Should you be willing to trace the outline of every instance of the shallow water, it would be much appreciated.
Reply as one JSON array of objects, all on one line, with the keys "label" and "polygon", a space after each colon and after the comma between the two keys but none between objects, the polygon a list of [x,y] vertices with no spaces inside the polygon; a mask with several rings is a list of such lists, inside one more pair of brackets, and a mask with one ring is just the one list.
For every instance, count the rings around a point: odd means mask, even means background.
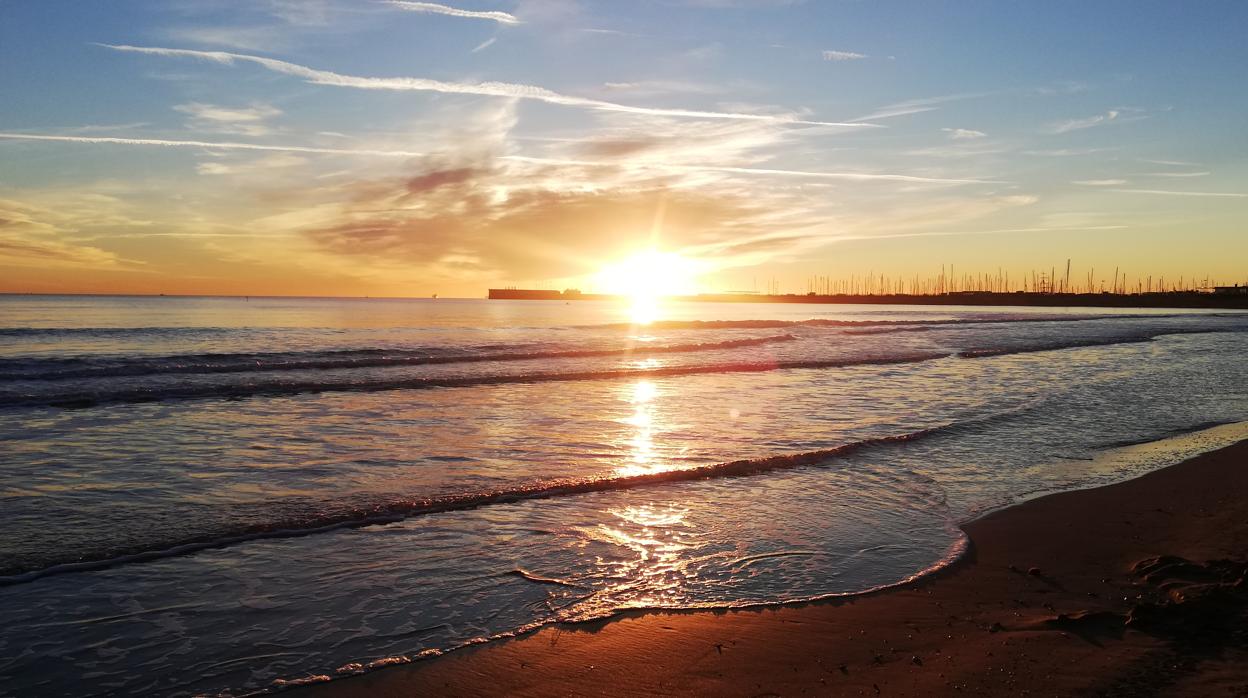
[{"label": "shallow water", "polygon": [[590,619],[622,608],[728,606],[851,593],[900,581],[949,561],[962,543],[956,523],[1031,494],[1118,480],[1236,438],[1235,429],[1206,431],[1171,448],[1106,457],[1116,447],[1248,418],[1248,315],[1234,313],[677,303],[651,325],[631,325],[627,306],[593,302],[11,297],[0,299],[0,576],[0,694],[29,695],[244,693],[389,657],[411,657],[557,620]]}]

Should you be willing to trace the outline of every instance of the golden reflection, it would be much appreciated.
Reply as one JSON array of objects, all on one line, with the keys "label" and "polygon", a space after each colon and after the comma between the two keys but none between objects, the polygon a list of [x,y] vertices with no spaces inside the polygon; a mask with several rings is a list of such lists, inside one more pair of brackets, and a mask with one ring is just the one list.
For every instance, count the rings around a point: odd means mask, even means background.
[{"label": "golden reflection", "polygon": [[627,463],[616,468],[616,476],[632,476],[660,472],[666,468],[656,454],[654,436],[656,425],[655,400],[660,394],[656,384],[648,380],[640,380],[625,389],[623,399],[632,405],[633,413],[619,421],[624,424],[629,425],[632,429],[630,436],[626,442],[629,452]]},{"label": "golden reflection", "polygon": [[617,521],[613,524],[600,524],[593,533],[594,537],[627,551],[626,555],[613,559],[599,559],[599,564],[607,568],[609,576],[620,581],[610,590],[615,602],[627,606],[665,606],[679,601],[684,581],[695,573],[689,569],[685,553],[693,545],[686,537],[690,529],[686,519],[688,509],[673,505],[639,505],[608,510]]},{"label": "golden reflection", "polygon": [[651,381],[647,380],[640,380],[635,383],[632,388],[632,397],[631,402],[636,403],[647,403],[653,400],[658,394],[657,386]]},{"label": "golden reflection", "polygon": [[632,323],[636,325],[648,325],[660,318],[659,298],[643,294],[630,297],[629,315]]},{"label": "golden reflection", "polygon": [[625,297],[629,304],[629,315],[633,324],[646,325],[654,323],[661,315],[663,297],[690,295],[698,293],[697,277],[703,270],[704,264],[675,253],[663,252],[654,248],[638,252],[629,257],[602,269],[594,279],[594,284],[600,291]]}]

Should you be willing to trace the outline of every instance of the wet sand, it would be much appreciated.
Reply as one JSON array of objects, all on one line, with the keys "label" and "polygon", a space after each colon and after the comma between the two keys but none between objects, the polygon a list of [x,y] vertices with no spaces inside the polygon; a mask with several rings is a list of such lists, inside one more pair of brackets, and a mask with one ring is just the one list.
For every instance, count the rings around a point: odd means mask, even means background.
[{"label": "wet sand", "polygon": [[907,586],[851,599],[749,610],[714,612],[639,613],[592,624],[551,627],[521,638],[458,651],[438,658],[302,688],[288,694],[311,697],[395,696],[702,695],[749,696],[847,695],[1248,696],[1248,440],[1118,485],[1046,496],[995,513],[964,526],[972,543],[968,556],[950,568]]}]

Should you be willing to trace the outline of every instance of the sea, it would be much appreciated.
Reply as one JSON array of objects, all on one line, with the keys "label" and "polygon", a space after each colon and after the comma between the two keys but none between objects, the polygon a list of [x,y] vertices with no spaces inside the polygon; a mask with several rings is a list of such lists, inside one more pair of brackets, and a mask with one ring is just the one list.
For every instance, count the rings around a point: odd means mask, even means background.
[{"label": "sea", "polygon": [[0,296],[0,696],[250,695],[414,661],[557,623],[581,623],[639,609],[737,608],[855,594],[911,581],[955,562],[968,546],[959,523],[1040,494],[1120,481],[1248,437],[1248,314],[1212,311],[664,302],[642,314],[628,302],[383,299]]}]

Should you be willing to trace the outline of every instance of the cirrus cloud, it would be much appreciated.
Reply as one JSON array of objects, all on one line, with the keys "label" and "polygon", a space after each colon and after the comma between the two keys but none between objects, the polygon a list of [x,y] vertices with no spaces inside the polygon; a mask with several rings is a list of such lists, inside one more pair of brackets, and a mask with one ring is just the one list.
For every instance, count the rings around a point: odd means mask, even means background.
[{"label": "cirrus cloud", "polygon": [[486,96],[539,101],[558,105],[640,115],[700,119],[754,121],[783,124],[848,128],[880,128],[875,124],[834,122],[803,119],[796,116],[673,108],[635,106],[563,94],[539,86],[491,81],[470,83],[410,77],[394,77],[382,78],[347,75],[313,68],[285,61],[252,55],[227,52],[124,45],[98,44],[117,51],[169,57],[188,57],[227,65],[250,63],[274,72],[301,78],[312,84],[372,90],[415,91]]},{"label": "cirrus cloud", "polygon": [[521,23],[518,18],[506,12],[498,11],[471,11],[435,3],[425,2],[412,2],[401,0],[383,0],[387,4],[411,12],[442,15],[463,18],[489,20],[502,24],[513,25]]}]

